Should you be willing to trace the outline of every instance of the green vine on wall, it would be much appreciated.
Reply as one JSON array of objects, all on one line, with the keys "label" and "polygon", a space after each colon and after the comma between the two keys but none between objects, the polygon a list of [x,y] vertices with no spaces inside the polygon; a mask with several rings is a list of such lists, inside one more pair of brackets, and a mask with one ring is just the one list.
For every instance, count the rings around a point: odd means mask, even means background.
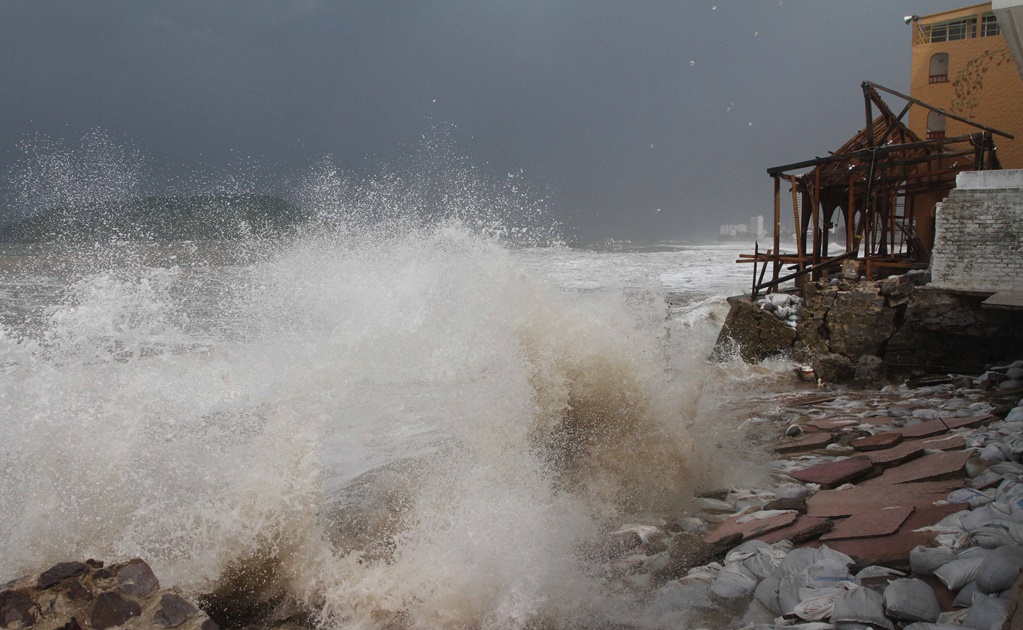
[{"label": "green vine on wall", "polygon": [[1013,59],[1007,47],[996,50],[986,51],[981,55],[969,61],[957,74],[953,82],[954,96],[950,109],[953,112],[966,115],[971,119],[976,118],[972,112],[976,105],[979,94],[984,85],[984,76],[994,64],[995,68],[1005,63],[1013,63]]}]

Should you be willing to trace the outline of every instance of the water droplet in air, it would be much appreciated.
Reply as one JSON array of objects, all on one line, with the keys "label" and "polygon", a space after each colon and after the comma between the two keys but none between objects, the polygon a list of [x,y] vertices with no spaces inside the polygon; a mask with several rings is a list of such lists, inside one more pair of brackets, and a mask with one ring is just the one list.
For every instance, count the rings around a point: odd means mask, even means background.
[{"label": "water droplet in air", "polygon": [[693,60],[692,59],[689,63],[690,67],[695,66],[695,61]]},{"label": "water droplet in air", "polygon": [[754,37],[758,36],[758,31],[755,31],[753,34]]},{"label": "water droplet in air", "polygon": [[752,121],[751,123],[750,121],[748,124],[749,127],[752,127],[753,125]]},{"label": "water droplet in air", "polygon": [[712,5],[712,11],[716,11],[717,9],[717,5]]}]

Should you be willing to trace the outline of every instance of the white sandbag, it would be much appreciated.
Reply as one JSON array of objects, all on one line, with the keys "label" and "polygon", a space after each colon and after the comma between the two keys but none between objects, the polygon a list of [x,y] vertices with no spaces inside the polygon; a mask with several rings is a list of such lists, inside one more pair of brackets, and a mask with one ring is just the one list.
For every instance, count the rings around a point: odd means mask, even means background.
[{"label": "white sandbag", "polygon": [[749,540],[732,549],[725,557],[725,565],[744,560],[756,554],[759,549],[764,548],[769,548],[768,544],[762,541],[756,540]]},{"label": "white sandbag", "polygon": [[678,582],[687,583],[695,583],[700,582],[709,584],[716,580],[722,568],[721,563],[713,562],[706,565],[697,566],[688,570],[686,576],[679,578]]},{"label": "white sandbag", "polygon": [[857,583],[861,583],[865,580],[890,577],[892,578],[905,577],[906,573],[890,568],[876,565],[872,565],[863,568],[858,572],[854,576]]},{"label": "white sandbag", "polygon": [[1010,506],[1003,502],[997,501],[972,511],[968,514],[963,516],[961,520],[962,527],[967,531],[972,531],[980,527],[1003,520],[1013,521],[1013,514]]},{"label": "white sandbag", "polygon": [[912,573],[920,575],[932,575],[936,569],[955,560],[956,556],[950,547],[926,547],[919,545],[910,551],[910,566]]},{"label": "white sandbag", "polygon": [[901,620],[935,622],[941,612],[940,605],[934,592],[931,587],[921,580],[912,578],[893,580],[884,590],[883,599],[884,607],[888,615]]},{"label": "white sandbag", "polygon": [[737,561],[723,567],[717,577],[711,585],[711,593],[723,599],[737,599],[750,597],[757,586],[757,579]]},{"label": "white sandbag", "polygon": [[962,626],[938,623],[917,622],[904,626],[904,630],[962,630]]},{"label": "white sandbag", "polygon": [[989,443],[980,450],[978,454],[981,459],[989,461],[1008,461],[1008,458],[1003,451],[999,448],[997,443]]},{"label": "white sandbag", "polygon": [[848,591],[836,602],[832,616],[832,622],[836,624],[853,622],[869,624],[877,628],[893,629],[893,624],[884,614],[883,598],[881,594],[869,588],[855,588]]},{"label": "white sandbag", "polygon": [[757,626],[757,624],[774,625],[774,620],[777,614],[769,610],[756,600],[754,599],[750,604],[739,622],[741,627]]},{"label": "white sandbag", "polygon": [[791,550],[779,565],[776,575],[781,578],[796,573],[801,572],[821,559],[820,550],[806,547]]},{"label": "white sandbag", "polygon": [[833,560],[838,561],[846,565],[847,567],[855,564],[854,560],[848,555],[830,548],[826,545],[822,545],[818,550],[821,559]]},{"label": "white sandbag", "polygon": [[779,588],[780,580],[776,577],[771,576],[764,579],[758,584],[754,592],[754,599],[775,615],[781,615],[782,613],[779,601]]},{"label": "white sandbag", "polygon": [[971,539],[974,545],[987,549],[992,549],[1008,545],[1023,545],[1023,525],[1009,521],[1002,520],[975,530],[971,534]]},{"label": "white sandbag", "polygon": [[977,570],[976,581],[980,589],[986,592],[996,592],[1010,588],[1018,578],[1023,564],[1023,547],[1015,545],[1007,545],[995,549],[986,557]]},{"label": "white sandbag", "polygon": [[1000,630],[1008,615],[1009,601],[978,593],[974,595],[973,604],[962,624],[964,628],[971,628],[975,630]]},{"label": "white sandbag", "polygon": [[1016,462],[999,462],[989,466],[989,469],[999,474],[1006,475],[1019,475],[1023,474],[1023,464]]},{"label": "white sandbag", "polygon": [[987,470],[974,478],[969,482],[970,487],[977,488],[990,485],[1002,477],[1003,476],[993,471]]},{"label": "white sandbag", "polygon": [[809,494],[809,490],[804,484],[789,483],[778,487],[774,492],[776,498],[781,499],[797,499],[805,497]]},{"label": "white sandbag", "polygon": [[807,586],[811,588],[831,588],[840,587],[843,583],[853,581],[848,569],[849,565],[840,559],[832,557],[820,560],[806,569],[807,579]]},{"label": "white sandbag", "polygon": [[790,574],[781,578],[779,584],[779,607],[783,615],[791,614],[802,599],[800,596],[800,590],[806,587],[806,570]]},{"label": "white sandbag", "polygon": [[798,617],[807,621],[820,621],[831,618],[835,604],[839,597],[835,595],[820,595],[803,600],[793,608],[793,613]]},{"label": "white sandbag", "polygon": [[1023,407],[1016,407],[1009,411],[1009,412],[1005,418],[1006,422],[1018,422],[1023,421]]},{"label": "white sandbag", "polygon": [[934,575],[951,590],[957,590],[969,582],[974,580],[978,569],[984,558],[978,555],[974,555],[966,557],[961,557],[940,567],[934,571]]},{"label": "white sandbag", "polygon": [[961,588],[956,595],[953,601],[953,607],[960,607],[964,608],[972,606],[973,596],[976,593],[981,592],[975,580],[968,583]]},{"label": "white sandbag", "polygon": [[778,566],[785,556],[774,555],[769,548],[760,551],[742,561],[743,566],[759,580],[763,579],[774,574]]}]

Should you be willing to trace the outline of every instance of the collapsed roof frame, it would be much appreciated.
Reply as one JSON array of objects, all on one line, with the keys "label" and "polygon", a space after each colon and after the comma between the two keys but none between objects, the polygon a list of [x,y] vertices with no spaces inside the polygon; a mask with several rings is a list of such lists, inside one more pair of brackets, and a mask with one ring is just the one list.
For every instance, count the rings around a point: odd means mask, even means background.
[{"label": "collapsed roof frame", "polygon": [[[964,170],[1000,169],[993,137],[997,135],[1012,139],[1013,135],[977,123],[872,82],[861,83],[864,98],[866,126],[832,155],[766,169],[774,182],[774,214],[773,247],[761,253],[758,242],[753,254],[740,254],[739,263],[754,263],[751,296],[755,299],[760,291],[775,292],[781,283],[796,278],[798,285],[836,269],[847,258],[863,261],[868,279],[876,269],[927,267],[933,240],[933,218],[930,211],[955,185],[955,175]],[[980,131],[960,136],[920,139],[903,121],[913,104],[974,127]],[[781,188],[783,178],[791,187],[794,226],[796,231],[796,253],[781,253]],[[830,255],[826,232],[836,225],[832,220],[839,210],[846,228],[844,252]],[[907,101],[905,106],[897,116],[878,94],[879,90]],[[783,264],[795,273],[781,275]],[[768,266],[772,268],[771,279],[764,281]],[[791,172],[813,167],[804,175]],[[881,113],[874,118],[874,107]]]}]

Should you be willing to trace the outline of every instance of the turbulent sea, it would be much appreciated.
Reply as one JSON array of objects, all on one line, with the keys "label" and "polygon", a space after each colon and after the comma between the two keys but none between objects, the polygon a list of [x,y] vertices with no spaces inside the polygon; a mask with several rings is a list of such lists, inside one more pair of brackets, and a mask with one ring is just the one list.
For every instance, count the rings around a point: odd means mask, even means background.
[{"label": "turbulent sea", "polygon": [[748,459],[737,416],[722,410],[750,387],[753,369],[736,360],[707,361],[727,308],[722,298],[746,290],[751,269],[733,262],[742,245],[522,245],[462,215],[415,222],[378,220],[342,229],[327,221],[281,239],[231,242],[9,244],[0,247],[0,582],[69,559],[143,557],[166,584],[195,596],[211,593],[265,617],[292,616],[323,627],[474,628],[648,626],[644,597],[610,579],[593,543],[620,526],[683,514],[694,491],[738,483]]}]

